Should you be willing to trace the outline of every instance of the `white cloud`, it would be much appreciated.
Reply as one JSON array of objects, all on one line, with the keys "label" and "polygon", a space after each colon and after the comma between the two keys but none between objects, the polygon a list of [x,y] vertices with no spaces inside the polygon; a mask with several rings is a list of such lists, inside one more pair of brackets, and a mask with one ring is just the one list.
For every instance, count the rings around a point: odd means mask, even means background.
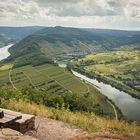
[{"label": "white cloud", "polygon": [[5,1],[0,1],[0,25],[22,26],[23,25],[38,25],[53,26],[57,25],[66,26],[86,27],[105,28],[115,28],[132,29],[137,28],[135,29],[140,29],[140,1],[138,0],[83,0],[49,0],[3,0]]},{"label": "white cloud", "polygon": [[129,2],[124,9],[125,14],[127,17],[136,18],[136,20],[139,19],[140,21],[140,1],[138,0],[129,0]]}]

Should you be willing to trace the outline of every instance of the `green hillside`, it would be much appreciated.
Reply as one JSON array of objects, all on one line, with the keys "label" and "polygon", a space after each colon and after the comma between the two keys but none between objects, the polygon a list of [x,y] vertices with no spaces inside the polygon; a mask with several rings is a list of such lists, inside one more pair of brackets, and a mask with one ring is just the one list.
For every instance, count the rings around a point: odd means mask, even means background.
[{"label": "green hillside", "polygon": [[125,50],[129,48],[130,49],[139,49],[140,42],[139,40],[140,36],[140,32],[122,31],[110,30],[106,30],[80,29],[76,28],[60,27],[47,27],[49,28],[44,28],[33,34],[28,36],[12,47],[10,49],[11,56],[8,58],[8,62],[10,60],[15,61],[16,59],[16,63],[22,63],[23,66],[25,62],[27,64],[32,64],[33,60],[31,63],[30,59],[34,60],[41,60],[39,61],[47,60],[49,58],[53,59],[60,56],[63,58],[71,57],[80,56],[91,53],[102,52],[110,51],[118,49],[122,49],[122,46],[128,46],[123,48],[125,49]]},{"label": "green hillside", "polygon": [[88,32],[84,31],[80,29],[74,29],[68,28],[57,27],[53,28],[46,28],[33,35],[29,36],[14,46],[10,49],[11,54],[11,58],[19,57],[20,56],[26,54],[31,53],[31,51],[35,53],[40,51],[42,53],[45,55],[51,56],[55,56],[57,54],[67,53],[76,51],[80,51],[90,52],[91,45],[92,46],[93,46],[97,45],[96,41],[93,40],[93,35]]},{"label": "green hillside", "polygon": [[[3,91],[8,85],[8,90],[7,94],[3,93],[5,94],[0,95],[3,98],[9,99],[12,98],[26,98],[36,103],[38,103],[53,107],[57,107],[57,104],[61,106],[63,104],[70,108],[73,111],[77,110],[80,111],[93,112],[99,115],[109,117],[115,117],[114,109],[112,107],[108,101],[108,99],[102,95],[94,88],[90,85],[87,84],[83,81],[76,77],[72,74],[66,69],[65,68],[61,68],[57,66],[49,64],[45,64],[47,65],[42,65],[34,67],[30,65],[14,69],[10,69],[6,65],[7,69],[3,69],[3,67],[1,68],[0,73],[0,86]],[[23,92],[23,95],[16,95],[16,91],[15,93],[14,90],[19,90]],[[118,114],[121,118],[121,114],[118,109]]]},{"label": "green hillside", "polygon": [[133,96],[140,98],[140,56],[140,52],[138,51],[111,51],[113,52],[105,53],[100,53],[93,55],[94,54],[88,55],[79,60],[74,62],[74,65],[80,69],[88,73],[89,73],[97,78],[110,84],[116,87],[129,93]]}]

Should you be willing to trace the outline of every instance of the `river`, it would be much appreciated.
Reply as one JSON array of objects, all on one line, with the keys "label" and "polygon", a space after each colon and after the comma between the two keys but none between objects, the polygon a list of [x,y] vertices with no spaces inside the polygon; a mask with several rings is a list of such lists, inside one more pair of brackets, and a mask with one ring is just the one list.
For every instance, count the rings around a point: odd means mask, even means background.
[{"label": "river", "polygon": [[0,49],[0,61],[7,58],[9,55],[10,57],[10,52],[9,54],[8,49],[12,46],[14,45],[12,44],[10,44],[1,48]]},{"label": "river", "polygon": [[82,79],[91,84],[99,90],[102,94],[106,96],[114,102],[119,109],[121,109],[122,112],[124,116],[125,116],[129,119],[133,120],[134,121],[138,124],[140,124],[140,100],[132,97],[126,93],[115,88],[110,85],[106,84],[102,82],[99,82],[95,79],[88,78],[88,77],[81,74],[77,72],[72,70],[72,73],[76,76]]}]

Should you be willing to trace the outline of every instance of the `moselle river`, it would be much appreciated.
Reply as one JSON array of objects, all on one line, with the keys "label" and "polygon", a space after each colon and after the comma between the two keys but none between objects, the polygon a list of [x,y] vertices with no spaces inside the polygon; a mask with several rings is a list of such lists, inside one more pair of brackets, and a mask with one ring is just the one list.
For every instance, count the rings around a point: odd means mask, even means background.
[{"label": "moselle river", "polygon": [[91,84],[99,90],[102,94],[106,96],[114,102],[119,109],[121,109],[122,112],[124,116],[125,116],[129,119],[133,120],[134,121],[138,124],[140,124],[140,100],[132,97],[126,93],[115,88],[110,85],[106,84],[102,82],[100,82],[95,79],[88,78],[88,77],[77,72],[73,70],[72,71],[72,72],[74,75]]},{"label": "moselle river", "polygon": [[10,44],[1,48],[0,49],[0,61],[7,58],[9,55],[10,57],[10,52],[9,54],[8,49],[12,46],[14,45],[12,44]]}]

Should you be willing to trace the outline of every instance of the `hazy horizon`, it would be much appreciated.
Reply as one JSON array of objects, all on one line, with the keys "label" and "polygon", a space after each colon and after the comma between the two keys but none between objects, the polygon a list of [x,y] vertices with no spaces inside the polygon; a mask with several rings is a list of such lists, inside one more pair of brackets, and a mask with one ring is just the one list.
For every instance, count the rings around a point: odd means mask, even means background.
[{"label": "hazy horizon", "polygon": [[23,25],[19,26],[12,26],[4,25],[0,25],[0,27],[5,27],[9,28],[7,27],[14,28],[18,27],[16,28],[20,27],[18,28],[22,27],[20,28],[25,27],[45,27],[43,28],[52,27],[60,27],[71,28],[75,28],[79,29],[77,28],[82,29],[90,29],[103,30],[111,30],[124,31],[140,31],[140,29],[121,29],[117,28],[119,29],[115,28],[96,28],[92,27],[94,28],[86,27],[81,27],[67,26],[62,26],[58,25],[54,26],[45,26],[35,25],[31,25],[27,26],[29,25],[25,25],[21,26]]},{"label": "hazy horizon", "polygon": [[138,0],[127,0],[129,1],[123,0],[68,0],[59,0],[59,2],[56,0],[6,0],[4,1],[0,1],[0,26],[20,27],[23,26],[43,26],[47,27],[52,26],[52,27],[57,26],[69,27],[82,28],[89,28],[104,29],[127,30],[140,30],[140,1]]}]

